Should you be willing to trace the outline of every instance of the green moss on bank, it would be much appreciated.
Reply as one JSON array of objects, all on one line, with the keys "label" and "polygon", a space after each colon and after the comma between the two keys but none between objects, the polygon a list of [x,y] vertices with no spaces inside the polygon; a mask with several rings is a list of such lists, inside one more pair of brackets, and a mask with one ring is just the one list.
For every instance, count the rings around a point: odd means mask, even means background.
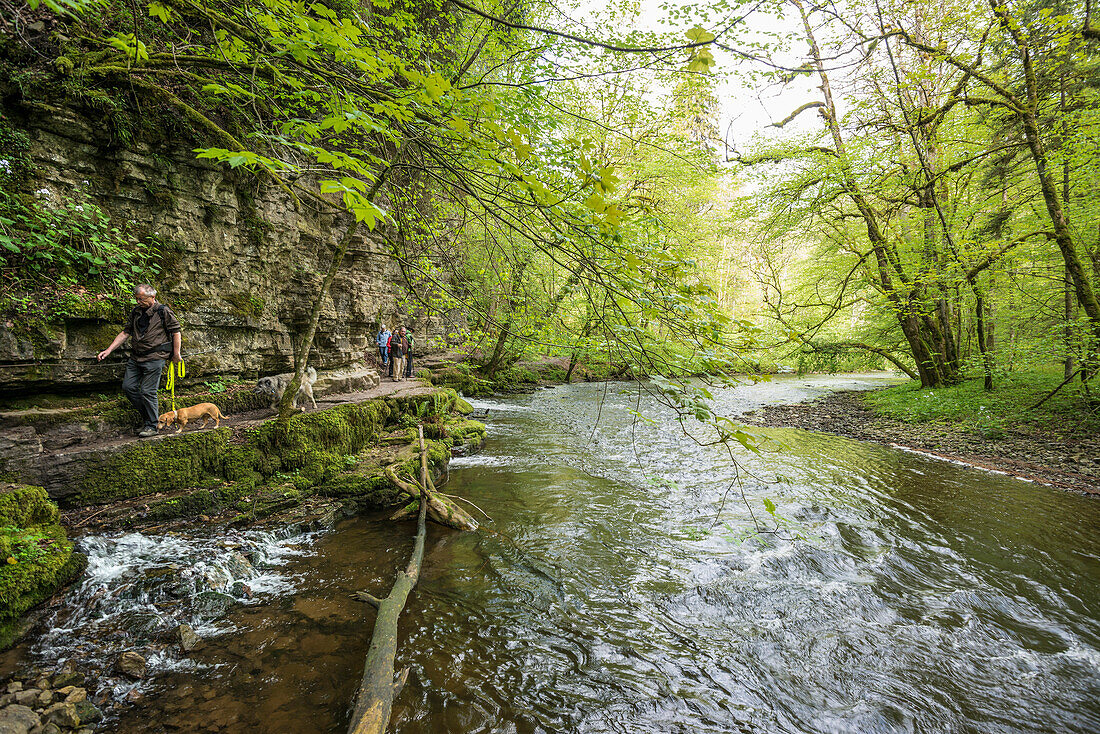
[{"label": "green moss on bank", "polygon": [[380,466],[367,467],[364,451],[378,445],[384,432],[422,421],[440,440],[432,442],[428,456],[434,473],[444,471],[456,439],[465,446],[484,437],[484,425],[454,415],[455,408],[468,409],[453,390],[442,390],[433,394],[368,401],[295,416],[286,424],[273,420],[255,428],[235,432],[228,428],[189,433],[128,445],[117,452],[89,461],[78,492],[62,500],[68,508],[114,502],[160,493],[173,493],[170,498],[151,503],[145,516],[157,519],[205,514],[235,503],[248,503],[277,484],[301,493],[297,502],[314,492],[340,498],[374,496],[363,503],[374,508],[394,501],[394,495],[382,485]]},{"label": "green moss on bank", "polygon": [[[477,397],[488,396],[497,393],[507,393],[533,390],[542,380],[539,374],[523,366],[513,366],[500,371],[491,379],[486,379],[468,364],[457,363],[442,368],[431,374],[429,378],[433,385],[450,388],[466,396]],[[564,370],[560,374],[564,379]]]},{"label": "green moss on bank", "polygon": [[24,613],[48,598],[82,571],[86,563],[85,556],[73,552],[73,546],[58,523],[58,508],[48,497],[43,487],[10,484],[0,487],[0,650],[9,647],[22,631],[18,622]]}]

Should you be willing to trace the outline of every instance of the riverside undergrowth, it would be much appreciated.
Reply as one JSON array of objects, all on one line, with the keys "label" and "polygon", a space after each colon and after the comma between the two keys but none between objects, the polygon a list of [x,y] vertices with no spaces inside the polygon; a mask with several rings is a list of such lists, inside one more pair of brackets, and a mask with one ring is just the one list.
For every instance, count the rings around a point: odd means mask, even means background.
[{"label": "riverside undergrowth", "polygon": [[1012,428],[1038,428],[1070,434],[1097,431],[1100,427],[1100,415],[1089,403],[1089,398],[1079,381],[1070,382],[1054,393],[1064,378],[1056,369],[1036,369],[1005,374],[992,392],[984,390],[981,378],[968,379],[956,385],[933,389],[922,389],[917,380],[866,394],[864,400],[867,406],[882,415],[909,423],[941,423],[961,426],[987,438],[995,438]]}]

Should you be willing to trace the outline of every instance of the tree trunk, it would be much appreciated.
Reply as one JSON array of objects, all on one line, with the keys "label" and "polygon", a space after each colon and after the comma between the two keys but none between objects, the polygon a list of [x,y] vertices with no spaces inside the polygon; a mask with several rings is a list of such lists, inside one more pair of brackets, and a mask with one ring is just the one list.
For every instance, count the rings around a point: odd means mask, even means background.
[{"label": "tree trunk", "polygon": [[492,355],[482,369],[483,374],[489,379],[492,379],[495,374],[499,369],[504,353],[507,342],[511,335],[512,323],[513,323],[511,317],[501,325]]},{"label": "tree trunk", "polygon": [[[832,139],[841,177],[840,184],[866,226],[867,236],[875,258],[877,286],[891,302],[903,334],[910,346],[923,387],[939,387],[957,382],[957,354],[950,331],[950,319],[946,309],[933,304],[931,315],[927,313],[922,285],[907,276],[881,225],[877,214],[864,194],[854,174],[840,126],[831,86],[809,16],[800,0],[792,0],[792,4],[798,9],[813,60],[813,68],[820,80],[825,103],[822,112]],[[935,324],[935,318],[946,324],[946,337],[944,327]]]},{"label": "tree trunk", "polygon": [[[395,679],[394,668],[397,640],[397,623],[408,597],[418,580],[425,547],[427,502],[421,502],[413,551],[405,570],[398,576],[388,596],[380,600],[364,593],[357,597],[372,604],[377,608],[377,616],[352,719],[348,730],[349,734],[383,734],[387,728],[392,711],[393,700],[404,684],[408,674],[407,667]],[[427,493],[427,452],[423,436],[423,428],[420,428],[421,466],[421,493]]]},{"label": "tree trunk", "polygon": [[[1031,58],[1031,51],[1026,41],[1017,30],[1010,30],[1019,50],[1024,73],[1027,102],[1018,113],[1022,122],[1028,147],[1035,165],[1044,202],[1055,233],[1055,240],[1062,255],[1066,270],[1070,275],[1076,292],[1078,303],[1088,317],[1093,346],[1091,351],[1100,347],[1100,304],[1085,267],[1078,254],[1072,232],[1053,177],[1049,169],[1045,146],[1038,119],[1036,91],[1038,84]],[[1004,15],[1004,9],[995,5],[994,12],[1009,28],[1012,21]],[[1093,361],[1095,354],[1089,354],[1089,362]]]},{"label": "tree trunk", "polygon": [[529,258],[519,262],[512,277],[512,284],[508,298],[508,317],[500,329],[492,356],[486,365],[482,368],[482,372],[488,379],[492,379],[501,366],[508,342],[513,337],[512,328],[516,311],[522,304],[522,286],[523,274],[530,261]]},{"label": "tree trunk", "polygon": [[316,332],[325,299],[328,295],[332,283],[358,227],[358,221],[352,221],[340,241],[321,285],[320,291],[313,305],[307,330],[303,336],[295,359],[295,374],[280,400],[278,418],[279,422],[286,423],[294,411],[292,405],[306,370],[309,355]]},{"label": "tree trunk", "polygon": [[[570,360],[565,377],[565,382],[568,383],[571,381],[571,377],[578,363],[579,357],[579,346],[575,346],[571,351]],[[590,335],[596,323],[590,319],[586,319],[585,325],[582,330],[581,338],[580,342],[583,343]]]},{"label": "tree trunk", "polygon": [[384,470],[387,478],[408,495],[412,503],[391,516],[391,520],[405,519],[418,511],[422,498],[427,497],[427,510],[429,518],[440,525],[463,531],[473,531],[479,527],[477,521],[460,507],[448,499],[437,494],[430,476],[426,480],[426,490],[421,490],[398,477],[392,465]]},{"label": "tree trunk", "polygon": [[1064,336],[1065,342],[1064,377],[1068,379],[1076,372],[1076,363],[1074,355],[1074,343],[1073,322],[1075,315],[1074,292],[1072,279],[1067,270],[1064,276]]},{"label": "tree trunk", "polygon": [[976,298],[975,308],[977,340],[982,361],[984,377],[984,389],[991,392],[994,388],[992,369],[992,361],[986,340],[985,313],[985,301],[984,292],[974,279],[969,282]]}]

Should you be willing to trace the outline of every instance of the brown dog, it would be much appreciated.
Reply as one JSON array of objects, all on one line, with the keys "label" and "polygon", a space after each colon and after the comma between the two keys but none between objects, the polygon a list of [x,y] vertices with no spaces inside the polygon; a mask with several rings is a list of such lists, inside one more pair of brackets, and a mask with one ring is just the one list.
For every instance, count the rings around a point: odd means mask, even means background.
[{"label": "brown dog", "polygon": [[196,405],[168,412],[159,416],[158,428],[167,427],[173,423],[178,425],[177,433],[181,432],[188,422],[202,420],[202,428],[206,427],[208,420],[213,420],[215,428],[219,427],[220,419],[225,417],[214,403],[201,403]]}]

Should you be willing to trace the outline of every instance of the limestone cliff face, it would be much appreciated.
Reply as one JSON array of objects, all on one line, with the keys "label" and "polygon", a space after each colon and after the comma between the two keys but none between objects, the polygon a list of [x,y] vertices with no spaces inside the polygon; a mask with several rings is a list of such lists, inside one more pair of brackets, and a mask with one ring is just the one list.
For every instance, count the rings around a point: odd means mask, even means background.
[{"label": "limestone cliff face", "polygon": [[[303,331],[342,225],[332,217],[296,209],[283,190],[197,159],[187,141],[154,145],[138,142],[119,149],[97,125],[65,109],[38,112],[17,122],[30,137],[38,197],[92,198],[115,222],[133,222],[135,227],[157,234],[171,253],[157,286],[159,300],[171,305],[184,327],[183,346],[189,377],[218,373],[245,377],[286,371],[292,367],[292,339]],[[318,368],[333,368],[359,360],[372,345],[380,321],[392,326],[399,321],[413,330],[419,354],[444,349],[448,335],[461,329],[463,322],[459,312],[440,318],[405,312],[400,305],[407,296],[400,270],[382,245],[365,237],[352,245],[324,306],[310,362]],[[123,371],[122,358],[101,365],[94,358],[120,330],[122,323],[93,318],[62,318],[52,324],[52,332],[26,336],[25,331],[0,321],[0,391],[9,392],[116,383]]]}]

